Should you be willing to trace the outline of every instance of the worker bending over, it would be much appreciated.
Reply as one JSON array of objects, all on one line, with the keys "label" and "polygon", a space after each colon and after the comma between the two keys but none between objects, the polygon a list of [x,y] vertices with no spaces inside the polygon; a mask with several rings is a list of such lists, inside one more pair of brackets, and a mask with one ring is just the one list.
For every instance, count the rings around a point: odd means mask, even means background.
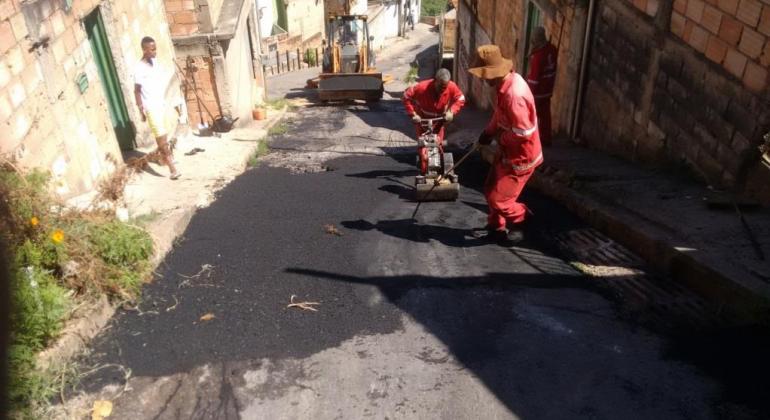
[{"label": "worker bending over", "polygon": [[[450,72],[446,69],[442,68],[437,71],[434,79],[425,80],[410,87],[405,91],[402,99],[407,113],[415,124],[418,138],[423,132],[425,128],[420,124],[423,118],[429,119],[443,117],[446,122],[451,122],[455,116],[465,104],[465,97],[457,85],[451,81]],[[428,157],[426,148],[422,146],[419,150],[420,158],[420,171],[423,176],[427,171]],[[434,124],[434,129],[438,129],[438,137],[439,151],[443,156],[444,123]]]}]

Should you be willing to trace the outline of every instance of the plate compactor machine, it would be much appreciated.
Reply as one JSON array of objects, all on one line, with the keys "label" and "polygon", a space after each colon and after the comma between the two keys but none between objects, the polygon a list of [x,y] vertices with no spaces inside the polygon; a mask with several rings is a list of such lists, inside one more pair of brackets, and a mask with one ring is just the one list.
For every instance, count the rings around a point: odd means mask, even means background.
[{"label": "plate compactor machine", "polygon": [[439,143],[439,132],[444,122],[443,118],[421,119],[420,124],[423,133],[418,136],[417,143],[418,154],[417,159],[420,174],[415,177],[415,201],[452,201],[458,199],[460,189],[457,175],[454,171],[455,165],[452,153],[444,152],[443,145]]},{"label": "plate compactor machine", "polygon": [[313,84],[317,84],[319,100],[328,101],[357,99],[369,101],[377,101],[382,98],[384,89],[382,73],[376,71],[371,43],[374,38],[370,36],[367,23],[367,15],[330,15],[327,22],[322,72]]}]

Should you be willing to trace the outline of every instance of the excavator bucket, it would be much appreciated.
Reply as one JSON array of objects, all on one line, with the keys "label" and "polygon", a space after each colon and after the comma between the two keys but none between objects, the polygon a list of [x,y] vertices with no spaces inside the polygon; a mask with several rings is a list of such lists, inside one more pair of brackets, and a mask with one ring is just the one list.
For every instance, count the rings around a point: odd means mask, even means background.
[{"label": "excavator bucket", "polygon": [[384,89],[382,77],[382,73],[323,73],[319,75],[318,88],[318,95],[320,100],[336,100],[357,99],[371,101],[375,101],[382,98]]}]

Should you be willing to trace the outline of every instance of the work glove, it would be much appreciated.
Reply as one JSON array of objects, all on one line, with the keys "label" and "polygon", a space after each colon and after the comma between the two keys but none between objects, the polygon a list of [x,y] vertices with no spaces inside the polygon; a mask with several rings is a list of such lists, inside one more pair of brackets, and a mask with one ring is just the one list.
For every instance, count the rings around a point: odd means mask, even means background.
[{"label": "work glove", "polygon": [[446,122],[451,122],[453,119],[453,113],[450,111],[446,111],[445,115],[444,113],[444,118]]},{"label": "work glove", "polygon": [[478,143],[481,145],[487,145],[491,144],[492,141],[494,136],[486,134],[483,130],[478,139]]},{"label": "work glove", "polygon": [[415,124],[419,124],[420,123],[422,119],[418,114],[414,114],[411,119]]}]

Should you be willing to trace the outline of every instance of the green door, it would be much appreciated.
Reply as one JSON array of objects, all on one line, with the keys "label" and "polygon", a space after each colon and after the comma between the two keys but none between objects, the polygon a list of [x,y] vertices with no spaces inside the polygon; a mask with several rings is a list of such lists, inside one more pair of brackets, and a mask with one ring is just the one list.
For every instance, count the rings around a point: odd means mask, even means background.
[{"label": "green door", "polygon": [[107,101],[113,127],[120,146],[122,150],[132,150],[135,146],[135,130],[129,116],[119,81],[99,8],[97,8],[85,18],[84,23]]},{"label": "green door", "polygon": [[530,46],[531,36],[534,29],[535,28],[543,25],[542,12],[534,3],[530,1],[527,8],[527,17],[525,39],[525,48],[527,52],[524,57],[524,64],[523,69],[525,69],[524,75],[528,74],[528,60],[531,47]]}]

